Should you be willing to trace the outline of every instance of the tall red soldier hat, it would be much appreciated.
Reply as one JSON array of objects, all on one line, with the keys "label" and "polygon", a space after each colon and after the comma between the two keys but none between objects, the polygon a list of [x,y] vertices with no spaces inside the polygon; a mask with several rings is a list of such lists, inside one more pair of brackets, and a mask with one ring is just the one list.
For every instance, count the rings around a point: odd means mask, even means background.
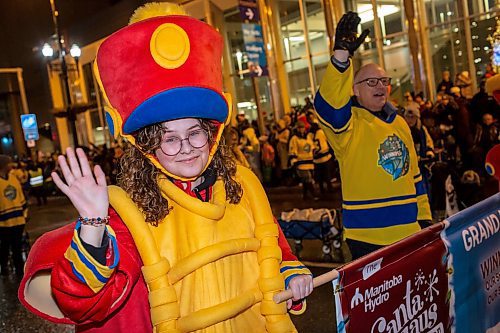
[{"label": "tall red soldier hat", "polygon": [[[185,14],[181,7],[168,3],[150,3],[136,10],[128,26],[119,30],[107,38],[99,48],[94,65],[94,71],[107,103],[106,118],[110,131],[114,137],[123,136],[135,145],[133,133],[142,128],[156,123],[183,118],[199,118],[215,120],[220,124],[215,143],[211,148],[209,164],[216,149],[225,124],[230,117],[231,99],[229,94],[223,93],[221,62],[223,43],[221,35],[209,25]],[[149,159],[165,173],[170,175],[158,162],[154,156],[148,155]]]}]

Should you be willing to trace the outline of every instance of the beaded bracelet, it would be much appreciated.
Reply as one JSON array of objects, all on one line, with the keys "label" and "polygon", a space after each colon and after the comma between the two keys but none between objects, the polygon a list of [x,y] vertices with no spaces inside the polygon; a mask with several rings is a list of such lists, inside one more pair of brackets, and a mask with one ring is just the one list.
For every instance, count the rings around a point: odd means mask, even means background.
[{"label": "beaded bracelet", "polygon": [[83,217],[79,216],[81,217],[78,217],[78,222],[81,222],[82,225],[88,225],[98,227],[96,226],[107,225],[109,222],[109,216],[103,217],[94,217],[96,218]]}]

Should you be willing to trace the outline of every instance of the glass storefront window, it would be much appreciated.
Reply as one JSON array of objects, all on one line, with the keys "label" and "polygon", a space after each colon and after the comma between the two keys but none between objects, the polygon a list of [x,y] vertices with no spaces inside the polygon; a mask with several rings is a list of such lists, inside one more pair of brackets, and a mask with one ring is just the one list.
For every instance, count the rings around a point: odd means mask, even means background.
[{"label": "glass storefront window", "polygon": [[370,33],[364,44],[361,46],[360,50],[376,49],[375,36],[374,20],[373,7],[370,3],[360,3],[355,4],[353,0],[352,6],[358,13],[361,19],[361,23],[358,29],[360,33],[365,29],[369,29]]},{"label": "glass storefront window", "polygon": [[442,71],[449,70],[453,78],[463,71],[469,71],[469,64],[467,58],[467,50],[464,29],[464,24],[461,22],[457,22],[452,24],[446,24],[437,26],[430,29],[430,43],[436,82],[440,82],[441,78],[440,74]]},{"label": "glass storefront window", "polygon": [[[377,16],[380,23],[381,32],[384,39],[384,44],[389,46],[391,42],[387,42],[386,36],[403,32],[405,30],[404,25],[404,15],[402,9],[402,0],[393,1],[377,4]],[[346,9],[357,11],[361,19],[361,23],[359,29],[359,33],[366,29],[370,29],[370,34],[361,48],[361,50],[365,50],[376,49],[375,34],[375,21],[373,7],[371,2],[356,0],[345,0]]]},{"label": "glass storefront window", "polygon": [[364,51],[360,51],[355,53],[354,58],[353,56],[354,70],[358,69],[362,66],[369,63],[379,63],[379,60],[376,47],[374,45],[374,48]]},{"label": "glass storefront window", "polygon": [[247,76],[239,77],[241,76],[234,76],[233,78],[235,82],[236,94],[235,98],[237,102],[237,108],[236,113],[243,112],[250,120],[254,120],[258,118],[257,106],[256,104],[254,90],[251,77]]},{"label": "glass storefront window", "polygon": [[82,66],[82,73],[87,93],[87,99],[89,103],[97,103],[97,95],[96,88],[94,85],[94,78],[92,68],[92,63],[88,63]]},{"label": "glass storefront window", "polygon": [[241,74],[248,69],[247,65],[248,61],[248,57],[245,48],[243,38],[243,32],[241,19],[238,12],[235,12],[225,17],[226,39],[231,51],[232,73]]},{"label": "glass storefront window", "polygon": [[438,24],[454,20],[462,16],[462,11],[460,7],[461,3],[459,1],[451,0],[425,0],[425,7],[427,12],[427,16],[429,25]]},{"label": "glass storefront window", "polygon": [[299,105],[303,105],[304,98],[313,94],[315,92],[311,92],[310,85],[309,75],[307,62],[304,60],[294,60],[296,61],[286,62],[286,70],[288,75],[290,94],[291,105],[294,106]]},{"label": "glass storefront window", "polygon": [[499,1],[497,0],[467,0],[469,12],[470,15],[483,13],[491,11],[495,9],[495,8],[498,9]]},{"label": "glass storefront window", "polygon": [[400,0],[385,4],[377,5],[377,13],[381,23],[382,34],[385,38],[385,36],[397,33],[404,31],[404,14],[402,10],[403,7],[402,0]]},{"label": "glass storefront window", "polygon": [[310,51],[312,55],[320,53],[329,53],[328,35],[327,35],[325,18],[320,1],[316,0],[317,1],[306,1],[305,3],[306,17],[309,36],[309,41],[311,50]]},{"label": "glass storefront window", "polygon": [[281,32],[284,52],[283,56],[285,60],[291,60],[306,56],[306,49],[304,39],[304,31],[301,19],[299,3],[298,1],[287,0],[279,1],[279,9]]},{"label": "glass storefront window", "polygon": [[249,77],[248,60],[248,56],[245,47],[241,17],[238,9],[236,8],[225,13],[225,20],[224,24],[226,32],[226,39],[231,57],[231,78],[234,83],[236,108],[235,113],[245,113],[246,117],[249,121],[259,120],[257,101],[259,101],[264,122],[266,117],[273,116],[271,96],[269,86],[269,78],[266,76],[255,78]]},{"label": "glass storefront window", "polygon": [[270,97],[271,95],[270,82],[268,77],[259,77],[255,79],[255,83],[257,87],[259,94],[259,102],[263,118],[264,125],[272,124],[274,121],[274,113],[272,103]]},{"label": "glass storefront window", "polygon": [[94,143],[97,147],[101,145],[106,144],[106,138],[105,131],[107,131],[107,126],[105,127],[101,126],[99,115],[97,109],[95,109],[90,112],[90,117],[92,126]]},{"label": "glass storefront window", "polygon": [[492,35],[495,30],[496,26],[497,13],[484,15],[470,19],[471,32],[473,56],[476,72],[477,82],[479,83],[486,71],[487,64],[491,64],[492,52],[492,44],[488,41],[487,36]]},{"label": "glass storefront window", "polygon": [[313,57],[312,60],[315,71],[316,78],[317,80],[317,84],[316,89],[318,89],[321,82],[325,73],[327,66],[330,60],[330,57],[319,56],[317,57]]},{"label": "glass storefront window", "polygon": [[413,68],[411,62],[411,57],[406,34],[399,37],[396,42],[390,44],[390,46],[384,46],[384,58],[387,75],[392,78],[392,82],[391,99],[395,100],[400,104],[403,100],[403,96],[405,92],[410,92],[414,91],[413,81],[412,83],[413,75]]}]

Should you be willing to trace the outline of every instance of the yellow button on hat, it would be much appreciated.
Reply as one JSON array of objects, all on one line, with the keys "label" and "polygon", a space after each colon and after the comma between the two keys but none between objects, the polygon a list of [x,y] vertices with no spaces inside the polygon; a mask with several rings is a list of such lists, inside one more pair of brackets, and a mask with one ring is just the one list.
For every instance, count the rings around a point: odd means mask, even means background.
[{"label": "yellow button on hat", "polygon": [[159,26],[152,35],[150,42],[150,51],[156,63],[166,69],[174,69],[183,65],[189,56],[190,50],[190,43],[188,35],[182,28],[175,24],[170,23],[166,23]]}]

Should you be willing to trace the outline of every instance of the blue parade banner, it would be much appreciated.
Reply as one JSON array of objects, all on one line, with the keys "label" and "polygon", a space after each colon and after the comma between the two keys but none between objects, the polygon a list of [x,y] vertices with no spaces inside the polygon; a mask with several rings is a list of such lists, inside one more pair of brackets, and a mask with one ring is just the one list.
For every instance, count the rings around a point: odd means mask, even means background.
[{"label": "blue parade banner", "polygon": [[22,115],[21,116],[21,123],[26,141],[34,140],[38,140],[39,138],[38,127],[37,123],[36,116],[35,114],[24,114]]},{"label": "blue parade banner", "polygon": [[442,232],[441,236],[450,253],[449,260],[453,268],[449,281],[449,288],[452,292],[450,302],[450,315],[455,318],[453,327],[456,333],[467,333],[474,332],[481,333],[500,332],[500,197],[499,193],[445,220],[445,228]]},{"label": "blue parade banner", "polygon": [[243,36],[245,47],[247,53],[248,59],[248,68],[250,72],[250,76],[263,76],[268,75],[267,61],[265,51],[265,49],[262,31],[262,27],[257,24],[242,24]]}]

